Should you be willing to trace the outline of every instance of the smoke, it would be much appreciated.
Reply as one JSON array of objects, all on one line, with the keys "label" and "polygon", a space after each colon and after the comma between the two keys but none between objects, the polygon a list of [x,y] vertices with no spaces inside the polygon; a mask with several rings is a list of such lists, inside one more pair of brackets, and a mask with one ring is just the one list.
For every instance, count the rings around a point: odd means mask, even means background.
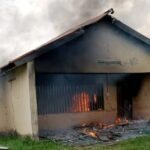
[{"label": "smoke", "polygon": [[0,42],[1,40],[0,49],[1,55],[0,62],[0,66],[6,64],[10,60],[28,51],[33,49],[46,42],[55,36],[66,30],[71,27],[91,17],[99,14],[108,9],[113,7],[115,10],[115,15],[116,17],[135,29],[149,37],[150,37],[150,28],[149,30],[150,22],[150,9],[149,11],[150,5],[150,0],[123,0],[125,1],[119,0],[42,0],[44,1],[38,0],[1,0],[0,13]]},{"label": "smoke", "polygon": [[44,0],[42,4],[40,0],[35,1],[31,0],[1,0],[0,13],[0,21],[1,19],[0,26],[0,42],[1,40],[0,49],[1,55],[0,64],[2,65],[6,63],[10,60],[40,45],[50,39],[56,35],[56,31],[53,28],[52,22],[50,21],[49,16],[49,9],[46,4],[49,0],[45,0],[45,4],[44,5]]},{"label": "smoke", "polygon": [[[56,0],[49,4],[54,8],[49,11],[49,15],[50,19],[53,23],[53,25],[57,30],[61,31],[71,27],[71,26],[79,23],[84,20],[91,17],[102,13],[108,9],[113,8],[115,9],[115,14],[114,14],[117,18],[121,20],[130,26],[141,32],[147,36],[150,37],[150,32],[148,28],[150,24],[150,15],[149,11],[150,5],[150,1],[148,0],[123,0],[125,1],[119,0],[81,0],[77,2],[76,0]],[[51,15],[54,14],[56,15]]]}]

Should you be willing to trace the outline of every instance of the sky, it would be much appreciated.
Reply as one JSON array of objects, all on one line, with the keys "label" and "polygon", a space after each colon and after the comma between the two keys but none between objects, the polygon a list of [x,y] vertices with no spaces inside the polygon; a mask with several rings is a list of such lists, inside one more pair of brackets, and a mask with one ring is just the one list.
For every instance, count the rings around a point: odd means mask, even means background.
[{"label": "sky", "polygon": [[115,12],[114,16],[126,24],[150,38],[150,0],[0,0],[0,62],[0,66],[7,64],[11,60],[45,43],[56,36],[74,26],[92,17],[102,13],[110,8],[114,8]]}]

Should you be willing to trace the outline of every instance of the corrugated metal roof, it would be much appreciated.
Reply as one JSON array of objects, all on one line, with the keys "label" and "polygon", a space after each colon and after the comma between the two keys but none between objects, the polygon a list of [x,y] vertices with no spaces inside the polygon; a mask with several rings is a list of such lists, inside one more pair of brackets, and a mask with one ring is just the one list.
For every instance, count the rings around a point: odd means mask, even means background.
[{"label": "corrugated metal roof", "polygon": [[[37,48],[15,59],[11,61],[6,65],[0,68],[0,72],[6,72],[15,68],[18,66],[19,66],[26,63],[27,62],[32,60],[45,53],[49,50],[53,49],[66,43],[83,34],[84,34],[84,32],[83,28],[85,28],[85,27],[96,23],[101,20],[101,19],[114,13],[114,11],[112,8],[102,14],[98,16],[88,20],[81,24],[73,28],[72,28],[66,32],[51,40]],[[134,37],[149,45],[150,45],[150,39],[137,32],[129,27],[118,20],[114,18],[112,18],[114,24],[119,28],[128,33]],[[48,45],[48,49],[47,47]]]}]

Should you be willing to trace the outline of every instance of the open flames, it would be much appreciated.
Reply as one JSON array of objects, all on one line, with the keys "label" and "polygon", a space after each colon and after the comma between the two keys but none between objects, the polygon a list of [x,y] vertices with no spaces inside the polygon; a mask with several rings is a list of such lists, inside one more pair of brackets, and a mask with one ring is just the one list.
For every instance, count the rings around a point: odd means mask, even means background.
[{"label": "open flames", "polygon": [[[82,134],[84,134],[88,136],[93,138],[100,139],[101,137],[100,133],[99,131],[112,129],[116,127],[117,126],[125,126],[129,124],[129,120],[128,120],[125,118],[118,118],[120,117],[116,118],[115,123],[113,124],[109,124],[109,125],[101,123],[95,122],[97,123],[82,124],[80,128],[82,128]],[[113,136],[111,132],[108,136],[108,138],[113,138],[111,137]],[[114,136],[118,136],[120,135],[116,135]]]},{"label": "open flames", "polygon": [[85,133],[91,137],[96,138],[98,138],[97,132],[92,131],[89,131]]},{"label": "open flames", "polygon": [[89,112],[90,110],[90,97],[88,93],[86,92],[81,92],[83,93],[79,93],[73,96],[73,104],[71,110],[72,108],[73,112],[83,112],[84,109],[84,112]]},{"label": "open flames", "polygon": [[98,98],[98,95],[96,93],[90,94],[88,92],[84,91],[83,92],[77,93],[72,97],[73,101],[71,108],[70,107],[71,112],[89,112],[95,110],[102,110],[102,106]]},{"label": "open flames", "polygon": [[122,118],[118,117],[115,121],[116,126],[117,125],[122,124],[128,124],[129,122],[130,121],[126,118]]},{"label": "open flames", "polygon": [[[114,124],[106,124],[98,122],[94,123],[85,124],[87,123],[85,123],[78,127],[81,128],[82,128],[82,129],[81,133],[87,136],[98,139],[100,138],[100,132],[98,131],[103,130],[112,129],[116,127],[117,126],[123,126],[128,124],[129,122],[126,118],[122,118],[118,117],[115,121]],[[80,92],[82,93],[78,93],[73,96],[73,103],[71,108],[69,108],[73,110],[73,112],[87,112],[91,111],[90,104],[90,98],[91,98],[89,94],[86,92]],[[92,99],[93,99],[93,103],[96,104],[98,100],[97,99],[97,95],[95,94],[93,94]],[[110,137],[110,135],[107,137],[112,138],[112,134]]]},{"label": "open flames", "polygon": [[48,139],[56,140],[57,141],[61,141],[72,145],[79,146],[83,146],[96,144],[100,143],[101,144],[113,144],[117,142],[117,141],[121,141],[125,139],[131,138],[143,135],[147,132],[149,133],[150,131],[150,122],[141,120],[142,121],[131,121],[127,123],[127,119],[116,118],[117,121],[119,120],[119,124],[118,122],[115,123],[111,125],[107,125],[99,122],[88,123],[80,125],[68,130],[69,129],[61,131],[63,132],[58,131],[54,131],[54,133],[53,134],[51,130],[50,132],[50,136],[48,136]]}]

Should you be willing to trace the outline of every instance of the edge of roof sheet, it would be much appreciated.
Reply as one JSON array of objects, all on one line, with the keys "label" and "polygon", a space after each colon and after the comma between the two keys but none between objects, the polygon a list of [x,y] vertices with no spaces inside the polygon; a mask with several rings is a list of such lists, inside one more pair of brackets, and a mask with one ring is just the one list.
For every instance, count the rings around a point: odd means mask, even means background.
[{"label": "edge of roof sheet", "polygon": [[[125,32],[147,44],[148,45],[150,45],[150,39],[141,34],[115,18],[108,14],[113,14],[114,12],[114,10],[112,8],[98,16],[88,20],[65,32],[56,37],[37,48],[30,51],[11,61],[7,64],[1,67],[0,70],[0,74],[2,74],[14,69],[15,68],[26,63],[45,53],[49,50],[53,49],[66,43],[84,34],[84,28],[95,23],[99,21],[106,16],[110,16],[112,19],[112,23],[116,24],[114,25],[116,26]],[[47,50],[46,48],[49,44],[49,49]]]}]

